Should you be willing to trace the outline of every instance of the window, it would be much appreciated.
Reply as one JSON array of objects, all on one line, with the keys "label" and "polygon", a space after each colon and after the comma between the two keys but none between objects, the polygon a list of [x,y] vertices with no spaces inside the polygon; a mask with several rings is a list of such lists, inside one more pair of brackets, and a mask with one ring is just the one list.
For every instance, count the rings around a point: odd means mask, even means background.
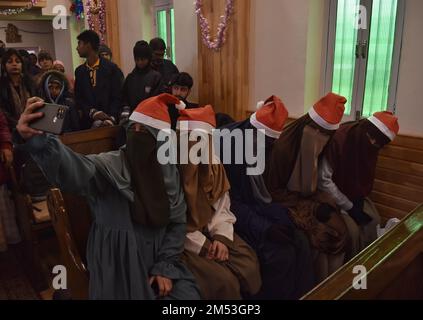
[{"label": "window", "polygon": [[155,0],[155,22],[156,36],[162,38],[166,42],[167,48],[166,52],[167,58],[171,60],[175,63],[176,58],[175,55],[175,33],[174,14],[173,1],[165,0]]},{"label": "window", "polygon": [[375,112],[389,110],[395,112],[396,92],[401,47],[405,0],[331,0],[330,11],[328,45],[326,78],[325,83],[325,92],[331,91],[346,96],[348,100],[346,115],[347,120],[351,120],[369,116]]}]

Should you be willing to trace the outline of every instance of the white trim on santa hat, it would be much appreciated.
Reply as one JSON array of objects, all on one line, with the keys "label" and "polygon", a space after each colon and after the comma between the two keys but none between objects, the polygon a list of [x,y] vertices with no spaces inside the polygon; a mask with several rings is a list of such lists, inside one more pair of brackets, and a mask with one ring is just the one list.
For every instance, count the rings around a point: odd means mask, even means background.
[{"label": "white trim on santa hat", "polygon": [[384,134],[392,141],[395,139],[396,135],[396,134],[389,129],[383,122],[376,117],[374,116],[372,116],[368,118],[368,122],[369,121],[373,124]]},{"label": "white trim on santa hat", "polygon": [[171,128],[171,124],[167,122],[153,118],[144,114],[137,112],[133,112],[133,113],[130,118],[130,120],[138,123],[150,126],[159,130],[169,129]]},{"label": "white trim on santa hat", "polygon": [[177,129],[180,130],[186,130],[190,131],[197,130],[204,131],[211,134],[215,128],[211,124],[201,121],[186,120],[182,120],[177,122]]},{"label": "white trim on santa hat", "polygon": [[338,124],[332,124],[328,122],[319,115],[314,108],[315,107],[312,107],[309,112],[309,115],[313,121],[317,123],[318,125],[327,130],[333,130],[331,131],[338,130],[340,126],[339,122]]},{"label": "white trim on santa hat", "polygon": [[250,123],[256,128],[260,130],[265,130],[266,137],[267,136],[276,139],[278,139],[282,133],[282,131],[277,131],[270,128],[257,120],[257,117],[255,112],[250,118]]}]

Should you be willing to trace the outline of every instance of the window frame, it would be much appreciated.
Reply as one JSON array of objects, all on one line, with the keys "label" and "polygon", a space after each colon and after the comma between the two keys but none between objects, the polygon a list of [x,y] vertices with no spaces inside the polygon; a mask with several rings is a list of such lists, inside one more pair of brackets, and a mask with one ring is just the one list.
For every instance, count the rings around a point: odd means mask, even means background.
[{"label": "window frame", "polygon": [[[368,58],[369,42],[371,31],[371,22],[372,16],[373,0],[360,0],[360,4],[366,6],[367,10],[367,24],[368,28],[364,30],[358,30],[357,41],[367,41],[366,46],[367,53],[365,58],[356,58],[354,81],[353,96],[351,103],[351,114],[344,117],[344,121],[352,121],[362,118],[365,90],[365,86]],[[387,111],[396,112],[397,108],[397,91],[399,79],[399,72],[401,60],[401,56],[405,15],[405,0],[398,0],[395,35],[389,87]],[[328,0],[328,4],[326,9],[328,21],[327,28],[327,35],[324,40],[326,42],[325,51],[323,55],[325,70],[322,78],[323,84],[323,89],[322,96],[332,90],[334,70],[335,48],[336,30],[338,6],[338,0]]]},{"label": "window frame", "polygon": [[174,7],[173,0],[155,0],[154,3],[153,13],[154,33],[157,38],[158,34],[158,23],[157,18],[158,12],[162,11],[166,11],[167,31],[167,39],[163,39],[166,41],[166,46],[167,46],[165,55],[167,59],[173,60],[173,55],[175,54],[173,51],[172,27],[171,24],[171,11]]}]

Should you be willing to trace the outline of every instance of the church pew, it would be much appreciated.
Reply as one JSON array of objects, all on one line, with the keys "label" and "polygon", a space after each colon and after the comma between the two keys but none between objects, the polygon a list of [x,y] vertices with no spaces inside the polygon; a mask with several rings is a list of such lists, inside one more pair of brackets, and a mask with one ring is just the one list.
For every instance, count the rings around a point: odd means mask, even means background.
[{"label": "church pew", "polygon": [[[303,300],[382,300],[423,299],[423,205],[421,205],[402,220],[400,224],[383,237],[379,239],[303,298]],[[359,290],[354,288],[353,283],[359,273],[353,269],[357,266],[364,266],[367,271],[367,289]]]},{"label": "church pew", "polygon": [[[91,225],[92,219],[91,213],[88,205],[85,199],[71,194],[62,193],[59,189],[52,189],[48,194],[47,200],[52,220],[59,244],[62,260],[67,272],[67,282],[70,296],[74,299],[88,299],[88,281],[89,277],[86,260],[86,246]],[[74,151],[84,155],[95,154],[116,150],[115,143],[120,127],[113,127],[111,128],[103,128],[67,134],[60,137],[62,142]]]}]

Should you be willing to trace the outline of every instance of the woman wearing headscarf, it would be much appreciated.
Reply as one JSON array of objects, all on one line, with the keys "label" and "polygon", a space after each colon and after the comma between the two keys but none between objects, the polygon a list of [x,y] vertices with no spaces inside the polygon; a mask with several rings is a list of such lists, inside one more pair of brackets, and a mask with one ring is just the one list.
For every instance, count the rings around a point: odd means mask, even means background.
[{"label": "woman wearing headscarf", "polygon": [[199,293],[193,276],[181,261],[186,232],[186,205],[177,166],[172,164],[161,165],[157,159],[157,151],[164,143],[157,138],[161,129],[170,128],[170,118],[167,111],[168,104],[179,104],[178,98],[168,95],[162,95],[142,102],[130,118],[132,122],[129,128],[127,146],[117,151],[98,155],[84,156],[77,154],[62,144],[58,138],[32,130],[29,126],[31,121],[40,117],[35,111],[45,103],[36,98],[31,98],[17,128],[19,134],[25,141],[20,147],[29,152],[51,183],[57,186],[64,192],[83,196],[87,199],[93,218],[87,246],[87,262],[90,275],[89,292],[90,299],[101,300],[143,300],[166,299],[188,300],[199,299]]},{"label": "woman wearing headscarf", "polygon": [[[236,219],[230,209],[230,200],[229,193],[230,185],[227,179],[224,167],[214,153],[212,138],[212,132],[216,125],[215,114],[211,105],[202,108],[182,110],[178,123],[181,160],[188,154],[188,161],[181,161],[180,167],[182,183],[188,208],[188,232],[185,243],[184,260],[195,276],[200,289],[202,298],[208,300],[233,300],[251,296],[259,292],[261,281],[258,261],[254,252],[234,231],[234,224]],[[200,155],[201,163],[193,158],[193,154],[197,155],[199,144],[201,147]],[[188,141],[188,148],[184,148],[183,141]],[[193,136],[202,139],[191,141]]]},{"label": "woman wearing headscarf", "polygon": [[[225,167],[231,186],[230,194],[231,200],[231,210],[235,215],[237,219],[235,230],[256,252],[260,262],[263,285],[261,292],[254,298],[269,300],[292,300],[301,298],[307,292],[312,289],[315,283],[312,263],[310,246],[304,232],[296,228],[290,216],[288,210],[279,203],[274,202],[267,188],[262,174],[249,175],[247,170],[250,166],[243,151],[244,143],[250,143],[258,156],[263,156],[264,163],[268,162],[274,143],[280,136],[288,116],[288,113],[282,101],[277,96],[272,96],[264,102],[258,104],[258,110],[251,117],[244,121],[235,123],[222,128],[221,134],[222,138],[220,142],[226,143],[230,140],[230,149],[225,146],[221,148],[220,157],[224,162]],[[239,163],[233,161],[226,163],[224,159],[227,152],[231,152],[232,160],[239,151],[243,154],[243,161]],[[239,144],[230,137],[241,136],[243,144]]]},{"label": "woman wearing headscarf", "polygon": [[346,98],[330,93],[314,105],[308,114],[297,120],[288,126],[274,145],[272,152],[270,163],[267,167],[266,178],[268,188],[274,200],[290,209],[291,216],[298,227],[306,232],[314,249],[316,275],[319,281],[324,279],[339,268],[344,263],[346,247],[348,243],[348,232],[339,210],[329,194],[318,192],[317,186],[318,180],[318,166],[319,160],[327,144],[339,126],[345,110]]},{"label": "woman wearing headscarf", "polygon": [[75,132],[80,130],[80,117],[77,110],[75,106],[74,100],[70,91],[70,84],[64,73],[54,70],[50,70],[42,75],[40,79],[39,96],[47,103],[57,104],[69,107],[65,120],[63,128],[63,133]]},{"label": "woman wearing headscarf", "polygon": [[345,124],[337,131],[329,144],[319,167],[319,189],[332,195],[337,205],[348,215],[344,215],[352,240],[349,258],[353,257],[370,244],[377,238],[377,226],[380,222],[380,218],[375,207],[368,197],[372,190],[375,177],[376,165],[379,153],[382,148],[394,140],[399,131],[398,118],[389,112],[377,112],[371,118]]}]

